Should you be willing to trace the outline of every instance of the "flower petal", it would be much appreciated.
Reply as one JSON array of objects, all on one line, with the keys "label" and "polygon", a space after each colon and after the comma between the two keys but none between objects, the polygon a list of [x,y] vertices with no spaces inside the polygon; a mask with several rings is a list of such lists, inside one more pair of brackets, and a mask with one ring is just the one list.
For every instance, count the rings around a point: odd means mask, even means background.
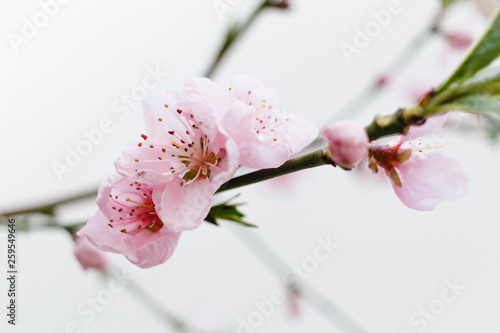
[{"label": "flower petal", "polygon": [[164,192],[153,192],[153,201],[157,209],[158,215],[166,227],[173,232],[180,232],[195,229],[200,226],[202,222],[207,215],[213,203],[214,198],[213,193],[210,189],[210,183],[205,179],[200,179],[186,186],[182,186],[183,180],[174,180],[167,184]]},{"label": "flower petal", "polygon": [[209,79],[202,77],[195,77],[187,80],[184,86],[184,93],[186,98],[190,105],[192,110],[195,111],[199,109],[205,109],[210,108],[210,112],[216,115],[220,120],[224,113],[229,107],[229,95]]},{"label": "flower petal", "polygon": [[455,199],[465,193],[467,186],[467,180],[461,169],[460,165],[455,161],[435,153],[430,155],[426,158],[422,158],[413,156],[407,161],[397,167],[402,186],[398,187],[393,185],[393,189],[400,200],[407,206],[413,209],[420,210],[432,210],[444,199]]},{"label": "flower petal", "polygon": [[296,115],[287,114],[287,118],[289,119],[288,126],[293,147],[293,155],[299,152],[306,147],[311,143],[317,138],[319,132],[316,126],[315,126],[310,123],[304,118],[300,116]]},{"label": "flower petal", "polygon": [[401,143],[407,141],[411,141],[419,137],[426,135],[431,132],[435,132],[440,131],[447,119],[447,114],[443,114],[445,115],[436,116],[428,118],[424,124],[418,126],[416,125],[410,126],[409,130],[407,134],[401,136],[399,142]]},{"label": "flower petal", "polygon": [[246,105],[237,100],[230,108],[225,115],[222,121],[223,126],[231,137],[238,145],[240,156],[240,164],[252,168],[272,168],[280,166],[292,155],[293,147],[289,139],[287,141],[287,136],[280,136],[280,143],[274,144],[274,138],[265,133],[256,133],[254,126],[254,108]]}]

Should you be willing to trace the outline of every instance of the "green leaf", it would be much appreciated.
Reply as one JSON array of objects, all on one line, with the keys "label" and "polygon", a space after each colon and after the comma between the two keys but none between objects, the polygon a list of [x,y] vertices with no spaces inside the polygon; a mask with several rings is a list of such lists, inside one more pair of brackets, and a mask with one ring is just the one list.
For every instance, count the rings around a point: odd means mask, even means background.
[{"label": "green leaf", "polygon": [[490,96],[484,95],[472,95],[461,98],[459,98],[450,103],[444,104],[437,107],[438,114],[439,112],[458,111],[462,111],[476,113],[481,113],[492,112],[500,115],[500,101],[496,98]]},{"label": "green leaf", "polygon": [[206,218],[205,219],[206,221],[215,225],[219,225],[219,220],[224,220],[228,221],[235,222],[244,226],[249,227],[257,227],[256,225],[248,223],[244,221],[244,214],[239,211],[237,208],[243,204],[230,204],[230,202],[240,195],[237,195],[220,204],[212,206]]},{"label": "green leaf", "polygon": [[446,7],[453,3],[457,1],[458,0],[441,0],[443,8],[444,7]]},{"label": "green leaf", "polygon": [[458,86],[457,85],[456,90],[457,94],[485,94],[492,95],[500,93],[500,66],[496,66],[494,67],[488,68],[479,72],[473,77],[467,80]]},{"label": "green leaf", "polygon": [[448,80],[439,87],[436,91],[436,93],[440,93],[456,82],[464,80],[471,77],[480,70],[486,67],[500,55],[500,11],[497,12],[494,18],[486,32],[480,40],[476,44],[462,63],[454,73],[450,76]]}]

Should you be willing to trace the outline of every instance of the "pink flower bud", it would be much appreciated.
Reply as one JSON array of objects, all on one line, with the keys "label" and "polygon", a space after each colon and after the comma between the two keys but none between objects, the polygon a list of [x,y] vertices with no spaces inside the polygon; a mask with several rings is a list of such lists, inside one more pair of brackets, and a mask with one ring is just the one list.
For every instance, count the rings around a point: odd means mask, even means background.
[{"label": "pink flower bud", "polygon": [[104,270],[107,266],[109,262],[108,256],[103,252],[97,249],[90,244],[88,240],[77,237],[75,243],[74,253],[81,265],[85,270],[92,268],[99,270]]},{"label": "pink flower bud", "polygon": [[328,126],[323,130],[322,135],[328,140],[329,148],[328,152],[333,162],[342,167],[348,169],[353,168],[361,159],[367,155],[369,139],[365,129],[358,124],[352,121],[339,121]]}]

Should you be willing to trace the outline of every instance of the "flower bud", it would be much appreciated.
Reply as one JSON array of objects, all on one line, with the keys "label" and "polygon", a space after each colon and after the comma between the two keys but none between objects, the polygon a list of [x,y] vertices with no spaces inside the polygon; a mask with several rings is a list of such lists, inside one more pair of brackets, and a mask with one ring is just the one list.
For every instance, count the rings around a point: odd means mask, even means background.
[{"label": "flower bud", "polygon": [[352,121],[339,121],[328,126],[323,130],[322,134],[328,141],[329,148],[327,153],[334,163],[345,169],[352,169],[361,159],[367,155],[369,139],[365,129],[358,124]]}]

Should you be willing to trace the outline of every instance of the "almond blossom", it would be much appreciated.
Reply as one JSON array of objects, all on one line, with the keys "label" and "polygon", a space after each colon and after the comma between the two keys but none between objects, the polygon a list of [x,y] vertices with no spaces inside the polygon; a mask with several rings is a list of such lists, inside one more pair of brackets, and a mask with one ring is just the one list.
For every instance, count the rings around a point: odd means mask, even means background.
[{"label": "almond blossom", "polygon": [[283,110],[273,91],[265,86],[255,77],[248,75],[242,75],[231,78],[230,96],[231,106],[225,113],[222,119],[222,123],[225,129],[237,143],[240,151],[240,164],[252,168],[274,168],[279,166],[312,142],[317,136],[318,132],[316,128],[300,116],[288,114]]},{"label": "almond blossom", "polygon": [[[207,214],[213,202],[213,195],[219,187],[234,175],[239,165],[239,155],[237,145],[225,132],[217,120],[217,100],[193,101],[184,95],[169,91],[165,94],[151,95],[144,100],[144,118],[146,125],[146,134],[142,135],[141,141],[128,147],[123,153],[124,158],[115,162],[118,173],[149,184],[164,184],[164,193],[153,198],[154,204],[161,208],[157,210],[158,216],[171,231],[178,232],[193,229],[199,226]],[[189,80],[185,89],[190,89]]]},{"label": "almond blossom", "polygon": [[170,258],[176,248],[181,232],[174,232],[167,227],[158,216],[158,208],[154,202],[154,198],[163,195],[164,186],[153,186],[135,181],[118,175],[114,175],[105,180],[99,189],[97,200],[99,210],[76,235],[87,240],[100,250],[122,254],[131,262],[142,268],[147,268],[161,264]]},{"label": "almond blossom", "polygon": [[465,192],[467,185],[467,180],[458,163],[453,160],[431,151],[428,147],[423,147],[421,143],[409,142],[415,139],[441,127],[446,119],[446,117],[429,118],[423,126],[411,126],[407,135],[402,135],[399,139],[384,145],[371,144],[369,152],[369,166],[376,173],[379,167],[383,168],[388,177],[397,196],[405,205],[412,209],[425,211],[432,210],[444,199],[456,199]]}]

